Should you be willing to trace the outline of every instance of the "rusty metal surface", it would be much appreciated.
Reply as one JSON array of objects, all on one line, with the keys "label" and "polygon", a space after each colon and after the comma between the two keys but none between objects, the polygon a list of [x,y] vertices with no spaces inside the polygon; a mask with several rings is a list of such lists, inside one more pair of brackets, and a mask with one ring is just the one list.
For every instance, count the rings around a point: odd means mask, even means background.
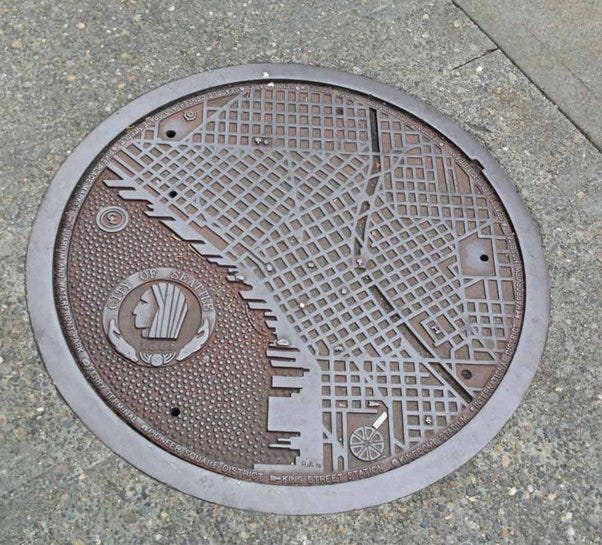
[{"label": "rusty metal surface", "polygon": [[[480,414],[512,367],[525,320],[526,281],[523,244],[512,216],[486,174],[482,159],[468,156],[453,141],[403,107],[325,82],[273,77],[261,71],[262,80],[206,88],[122,129],[107,152],[91,157],[84,175],[63,208],[53,256],[53,289],[60,327],[76,364],[100,402],[160,450],[183,461],[192,480],[196,470],[224,476],[222,497],[192,489],[198,496],[232,505],[284,512],[324,512],[377,503],[396,494],[378,492],[379,475],[399,472],[431,457]],[[310,492],[360,482],[371,491],[364,501],[304,506]],[[250,483],[249,495],[260,489],[286,490],[298,507],[235,501],[229,496],[228,482]],[[479,449],[467,444],[466,457]],[[175,479],[163,479],[185,490]]]}]

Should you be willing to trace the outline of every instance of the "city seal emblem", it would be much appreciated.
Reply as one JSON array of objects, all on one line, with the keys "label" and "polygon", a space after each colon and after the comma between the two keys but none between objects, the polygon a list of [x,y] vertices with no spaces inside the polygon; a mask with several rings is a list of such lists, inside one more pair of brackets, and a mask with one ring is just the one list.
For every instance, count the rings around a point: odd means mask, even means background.
[{"label": "city seal emblem", "polygon": [[182,361],[200,350],[208,341],[214,329],[216,316],[212,297],[200,280],[190,273],[173,268],[160,267],[142,270],[121,281],[112,291],[106,301],[103,314],[103,325],[106,336],[116,351],[125,358],[140,365],[158,367]]}]

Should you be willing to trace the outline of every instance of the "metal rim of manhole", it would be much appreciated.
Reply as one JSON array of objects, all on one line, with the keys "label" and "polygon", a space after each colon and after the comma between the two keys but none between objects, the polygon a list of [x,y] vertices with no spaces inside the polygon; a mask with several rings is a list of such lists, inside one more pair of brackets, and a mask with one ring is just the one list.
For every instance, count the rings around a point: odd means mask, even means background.
[{"label": "metal rim of manhole", "polygon": [[142,471],[186,493],[227,506],[283,514],[331,513],[370,506],[406,496],[455,471],[494,437],[517,407],[534,374],[545,343],[549,308],[548,277],[537,229],[509,179],[491,155],[453,121],[403,92],[358,76],[315,67],[265,64],[218,69],[167,84],[131,102],[98,126],[67,158],[47,191],[34,225],[27,258],[27,302],[40,354],[58,390],[84,423],[110,448]]}]

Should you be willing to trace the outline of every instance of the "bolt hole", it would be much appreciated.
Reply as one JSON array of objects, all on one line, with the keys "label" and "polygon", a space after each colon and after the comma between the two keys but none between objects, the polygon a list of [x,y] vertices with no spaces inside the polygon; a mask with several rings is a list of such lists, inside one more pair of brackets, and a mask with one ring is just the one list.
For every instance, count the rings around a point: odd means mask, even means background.
[{"label": "bolt hole", "polygon": [[170,411],[170,413],[173,417],[177,417],[180,416],[181,412],[179,407],[172,407]]},{"label": "bolt hole", "polygon": [[171,129],[169,130],[167,130],[166,133],[165,133],[168,138],[174,138],[176,135],[176,131]]},{"label": "bolt hole", "polygon": [[473,376],[471,371],[466,369],[461,372],[462,377],[466,379],[471,379],[472,377]]},{"label": "bolt hole", "polygon": [[490,261],[489,260],[489,256],[487,254],[483,254],[480,256],[480,260],[484,262]]},{"label": "bolt hole", "polygon": [[171,190],[168,194],[169,197],[172,198],[176,197],[178,194],[179,193],[175,190]]}]

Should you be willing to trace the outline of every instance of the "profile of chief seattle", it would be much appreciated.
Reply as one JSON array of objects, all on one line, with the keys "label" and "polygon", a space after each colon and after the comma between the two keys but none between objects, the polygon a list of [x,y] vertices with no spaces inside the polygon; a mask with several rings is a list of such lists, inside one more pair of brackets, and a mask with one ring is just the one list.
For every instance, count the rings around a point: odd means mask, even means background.
[{"label": "profile of chief seattle", "polygon": [[142,329],[142,336],[149,339],[177,339],[188,310],[186,299],[181,289],[173,283],[161,282],[153,285],[143,293],[138,304],[133,311],[135,318],[134,324],[138,329]]},{"label": "profile of chief seattle", "polygon": [[103,323],[107,337],[116,351],[122,356],[133,362],[158,367],[183,360],[199,350],[208,340],[213,329],[215,318],[212,301],[207,302],[208,293],[205,289],[199,290],[200,283],[191,276],[182,277],[195,280],[192,287],[172,280],[174,271],[170,269],[153,269],[151,273],[142,271],[125,280],[114,290],[105,307]]}]

